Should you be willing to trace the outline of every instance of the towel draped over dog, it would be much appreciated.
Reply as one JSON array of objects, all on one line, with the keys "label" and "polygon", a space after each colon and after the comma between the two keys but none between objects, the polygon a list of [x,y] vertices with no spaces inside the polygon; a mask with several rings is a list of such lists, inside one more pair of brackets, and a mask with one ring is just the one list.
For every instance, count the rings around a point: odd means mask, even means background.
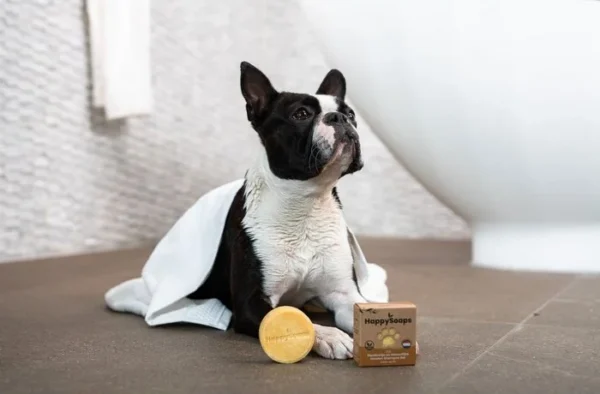
[{"label": "towel draped over dog", "polygon": [[[186,297],[201,286],[208,277],[214,264],[228,213],[235,196],[244,184],[244,179],[239,179],[212,190],[200,197],[194,205],[186,211],[156,246],[142,269],[141,277],[128,280],[110,289],[105,295],[105,301],[108,307],[115,311],[137,314],[144,317],[147,324],[153,326],[175,323],[191,323],[227,330],[233,313],[217,299],[195,300]],[[387,275],[383,268],[373,263],[368,263],[353,233],[348,228],[348,238],[353,258],[355,275],[359,292],[369,302],[388,302]]]}]

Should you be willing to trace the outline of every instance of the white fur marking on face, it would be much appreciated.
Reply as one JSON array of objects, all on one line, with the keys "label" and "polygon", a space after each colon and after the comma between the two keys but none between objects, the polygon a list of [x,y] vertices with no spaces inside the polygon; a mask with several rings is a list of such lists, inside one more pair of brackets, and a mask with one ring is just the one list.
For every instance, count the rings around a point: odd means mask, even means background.
[{"label": "white fur marking on face", "polygon": [[323,117],[328,113],[333,112],[337,112],[338,106],[335,97],[327,95],[316,95],[315,97],[317,98],[322,111],[317,121],[313,135],[313,142],[318,143],[323,140],[327,142],[330,148],[333,148],[335,141],[335,131],[332,126],[326,125],[322,122]]},{"label": "white fur marking on face", "polygon": [[[335,144],[335,130],[332,126],[326,125],[320,121],[317,125],[313,134],[313,143],[319,144],[319,148],[327,151],[329,154],[333,148]],[[327,142],[326,147],[320,143],[323,141]]]},{"label": "white fur marking on face", "polygon": [[338,102],[337,104],[336,99],[334,96],[326,95],[316,95],[315,97],[317,98],[323,114],[325,114],[331,112],[336,112],[338,109]]}]

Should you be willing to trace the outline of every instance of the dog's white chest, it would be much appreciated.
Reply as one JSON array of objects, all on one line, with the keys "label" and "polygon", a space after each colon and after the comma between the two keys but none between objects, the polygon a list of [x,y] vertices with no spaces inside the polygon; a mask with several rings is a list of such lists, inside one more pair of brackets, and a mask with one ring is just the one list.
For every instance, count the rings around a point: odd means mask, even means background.
[{"label": "dog's white chest", "polygon": [[347,228],[341,211],[332,195],[313,202],[308,210],[303,201],[296,202],[301,206],[294,207],[283,203],[276,194],[263,193],[260,197],[260,204],[252,205],[252,201],[247,200],[247,213],[244,219],[244,226],[253,239],[254,251],[262,262],[263,288],[265,295],[269,297],[273,306],[284,304],[301,305],[309,299],[339,287],[340,283],[352,280],[352,257],[348,241]]}]

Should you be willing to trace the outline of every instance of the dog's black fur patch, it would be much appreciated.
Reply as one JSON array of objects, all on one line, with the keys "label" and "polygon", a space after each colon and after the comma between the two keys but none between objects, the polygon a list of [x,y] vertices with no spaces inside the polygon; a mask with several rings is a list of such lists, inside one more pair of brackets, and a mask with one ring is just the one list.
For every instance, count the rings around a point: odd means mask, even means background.
[{"label": "dog's black fur patch", "polygon": [[194,299],[202,299],[217,298],[233,312],[232,325],[235,331],[255,337],[258,337],[258,328],[263,318],[272,308],[262,290],[262,281],[261,262],[254,252],[251,239],[241,224],[245,214],[245,184],[236,194],[228,213],[221,240],[213,268],[207,279],[202,286],[188,297]]}]

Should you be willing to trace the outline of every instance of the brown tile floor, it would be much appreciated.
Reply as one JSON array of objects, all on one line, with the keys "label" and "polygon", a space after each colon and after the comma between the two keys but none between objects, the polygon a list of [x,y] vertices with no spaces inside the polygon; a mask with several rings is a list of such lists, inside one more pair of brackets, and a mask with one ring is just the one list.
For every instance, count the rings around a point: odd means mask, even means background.
[{"label": "brown tile floor", "polygon": [[279,365],[269,362],[255,341],[242,336],[194,326],[148,328],[140,317],[108,312],[103,305],[103,294],[110,286],[137,275],[150,249],[126,251],[78,257],[0,265],[0,393],[190,393],[307,393],[315,390],[336,391],[347,393],[437,392],[442,393],[600,393],[600,277],[506,272],[469,268],[469,245],[464,242],[408,241],[363,239],[362,244],[369,258],[388,268],[392,299],[413,300],[419,308],[419,338],[422,354],[416,367],[358,368],[350,361],[331,361],[311,357],[296,365]]}]

